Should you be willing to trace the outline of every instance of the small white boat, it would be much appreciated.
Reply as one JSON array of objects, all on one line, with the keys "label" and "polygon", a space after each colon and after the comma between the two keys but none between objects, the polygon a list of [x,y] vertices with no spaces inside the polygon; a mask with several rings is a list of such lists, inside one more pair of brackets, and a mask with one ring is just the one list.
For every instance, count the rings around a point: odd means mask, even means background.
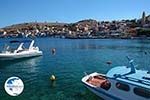
[{"label": "small white boat", "polygon": [[40,51],[38,47],[34,47],[33,44],[34,46],[34,40],[31,40],[33,41],[29,41],[31,42],[29,48],[25,49],[23,47],[24,43],[22,41],[21,43],[19,42],[20,43],[19,47],[15,50],[10,50],[8,45],[6,48],[6,50],[2,51],[0,54],[0,60],[11,60],[23,58],[33,57],[37,56],[41,56],[42,55],[42,51]]},{"label": "small white boat", "polygon": [[136,69],[134,63],[133,65],[133,60],[131,60],[128,58],[129,59],[130,67],[124,66],[120,66],[110,69],[106,75],[95,72],[91,74],[87,75],[84,77],[82,79],[83,84],[91,91],[97,95],[101,97],[106,100],[143,100],[150,100],[150,72],[142,70],[138,70]]}]

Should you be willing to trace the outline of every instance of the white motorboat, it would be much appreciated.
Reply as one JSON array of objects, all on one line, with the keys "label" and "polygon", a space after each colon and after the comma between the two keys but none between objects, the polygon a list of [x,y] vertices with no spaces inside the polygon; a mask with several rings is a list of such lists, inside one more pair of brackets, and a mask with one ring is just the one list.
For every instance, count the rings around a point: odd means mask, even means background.
[{"label": "white motorboat", "polygon": [[[17,49],[13,50],[10,49],[8,45],[5,49],[5,50],[0,53],[0,60],[11,60],[23,58],[33,57],[37,56],[41,56],[42,55],[42,51],[40,51],[38,47],[34,47],[34,40],[31,40],[33,41],[29,41],[31,42],[29,46],[29,48],[25,49],[24,47],[23,49],[24,42],[20,42],[22,43],[18,42],[20,43],[19,47]],[[17,42],[19,41],[15,41],[13,42]]]},{"label": "white motorboat", "polygon": [[129,67],[125,66],[120,66],[113,68],[107,72],[109,73],[105,74],[107,75],[95,72],[91,74],[87,75],[84,77],[82,79],[83,84],[91,91],[97,95],[101,97],[106,100],[143,100],[150,100],[150,72],[148,71],[142,70],[138,70],[136,69],[134,63],[133,65],[133,60],[130,60],[128,57],[130,64],[130,66]]}]

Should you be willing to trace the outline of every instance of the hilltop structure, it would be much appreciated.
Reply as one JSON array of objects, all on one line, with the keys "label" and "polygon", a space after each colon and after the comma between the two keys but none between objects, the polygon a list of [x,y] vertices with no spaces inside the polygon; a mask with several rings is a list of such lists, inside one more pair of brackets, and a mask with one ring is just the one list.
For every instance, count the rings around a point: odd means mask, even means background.
[{"label": "hilltop structure", "polygon": [[143,12],[142,15],[142,19],[141,24],[144,25],[145,25],[146,17],[145,12]]}]

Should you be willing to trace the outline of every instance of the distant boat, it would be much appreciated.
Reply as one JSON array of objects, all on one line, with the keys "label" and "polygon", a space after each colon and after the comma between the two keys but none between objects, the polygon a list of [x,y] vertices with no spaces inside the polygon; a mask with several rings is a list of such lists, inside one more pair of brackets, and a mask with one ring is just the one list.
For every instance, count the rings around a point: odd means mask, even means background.
[{"label": "distant boat", "polygon": [[150,100],[150,73],[147,71],[142,70],[138,70],[136,69],[134,63],[133,65],[133,60],[131,60],[128,58],[129,59],[130,67],[124,66],[120,66],[113,68],[107,72],[109,73],[105,74],[107,75],[95,72],[91,74],[87,75],[84,77],[82,79],[83,84],[90,90],[97,95],[105,99],[106,100],[143,100]]},{"label": "distant boat", "polygon": [[[31,57],[40,56],[42,55],[42,51],[40,51],[38,47],[34,47],[33,44],[34,46],[34,40],[30,41],[10,41],[10,43],[20,43],[20,44],[17,49],[13,50],[9,48],[11,47],[7,46],[5,47],[5,51],[4,49],[0,54],[0,60],[11,60],[23,58],[27,58]],[[25,42],[31,42],[29,48],[23,48],[23,46]]]}]

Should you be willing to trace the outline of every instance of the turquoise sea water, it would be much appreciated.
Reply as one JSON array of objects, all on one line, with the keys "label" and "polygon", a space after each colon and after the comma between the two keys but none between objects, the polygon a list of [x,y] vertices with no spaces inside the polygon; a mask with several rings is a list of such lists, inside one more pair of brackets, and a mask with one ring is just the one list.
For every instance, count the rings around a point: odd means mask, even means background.
[{"label": "turquoise sea water", "polygon": [[[140,69],[149,69],[150,61],[150,40],[132,40],[110,39],[86,39],[80,40],[60,39],[44,38],[36,39],[36,44],[40,47],[43,52],[43,56],[29,59],[20,60],[0,62],[0,100],[97,100],[101,99],[85,88],[81,82],[81,78],[84,76],[84,72],[91,73],[96,71],[101,73],[105,73],[113,67],[120,65],[128,65],[128,62],[126,58],[127,55],[134,59]],[[17,97],[12,97],[7,94],[4,89],[4,84],[7,78],[12,76],[16,76],[20,77],[23,81],[25,86],[23,93]],[[54,74],[57,80],[53,84],[50,80],[50,75]],[[2,48],[2,45],[9,39],[0,39],[0,48]],[[54,55],[51,54],[51,48],[56,48],[56,54]],[[105,63],[108,61],[112,61],[112,65],[109,66]]]}]

